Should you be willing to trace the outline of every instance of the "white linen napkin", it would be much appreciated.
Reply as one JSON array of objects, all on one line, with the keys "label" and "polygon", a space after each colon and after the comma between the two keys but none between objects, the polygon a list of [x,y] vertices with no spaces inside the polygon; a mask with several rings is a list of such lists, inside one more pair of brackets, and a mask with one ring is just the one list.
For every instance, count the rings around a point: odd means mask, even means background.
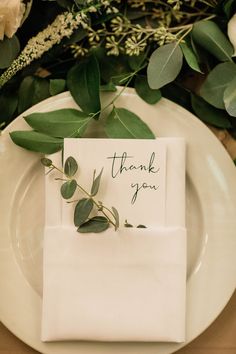
[{"label": "white linen napkin", "polygon": [[[117,231],[110,229],[100,234],[79,234],[69,222],[68,211],[59,193],[60,181],[54,181],[54,171],[46,177],[46,222],[44,238],[44,277],[43,286],[42,341],[69,340],[132,341],[165,341],[182,342],[185,338],[185,301],[186,279],[186,240],[185,217],[185,144],[182,138],[160,138],[167,149],[166,177],[165,224],[152,226],[145,229],[129,228],[121,228]],[[60,165],[60,155],[56,154],[53,158],[56,165]],[[147,206],[144,206],[143,212],[147,212]]]}]

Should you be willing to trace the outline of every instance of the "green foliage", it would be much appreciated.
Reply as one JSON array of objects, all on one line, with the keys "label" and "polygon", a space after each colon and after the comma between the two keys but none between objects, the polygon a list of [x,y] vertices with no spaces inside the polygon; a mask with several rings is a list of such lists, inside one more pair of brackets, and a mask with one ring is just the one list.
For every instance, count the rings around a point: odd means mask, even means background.
[{"label": "green foliage", "polygon": [[72,179],[73,180],[69,180],[62,184],[61,189],[61,194],[64,199],[70,199],[74,194],[76,190],[77,186],[76,180]]},{"label": "green foliage", "polygon": [[202,73],[202,72],[199,66],[198,59],[195,53],[189,44],[185,42],[184,42],[180,44],[181,49],[183,53],[184,57],[190,68],[191,68],[195,71]]},{"label": "green foliage", "polygon": [[23,79],[23,80],[20,85],[19,90],[19,94],[18,113],[22,113],[23,112],[27,109],[39,102],[49,97],[50,97],[49,87],[49,83],[48,80],[41,78],[33,76],[28,76]]},{"label": "green foliage", "polygon": [[105,132],[109,138],[124,138],[129,139],[127,138],[134,139],[132,138],[141,139],[155,139],[154,135],[147,125],[147,124],[142,121],[137,115],[130,111],[126,109],[122,108],[115,108],[115,106],[109,115],[105,124]]},{"label": "green foliage", "polygon": [[100,184],[101,178],[103,171],[103,169],[102,169],[97,177],[95,177],[96,175],[96,171],[94,171],[93,177],[93,181],[91,189],[91,196],[95,196],[98,192]]},{"label": "green foliage", "polygon": [[89,232],[95,233],[99,233],[104,231],[108,229],[109,227],[109,223],[106,217],[102,216],[97,216],[90,219],[86,222],[81,225],[77,230],[78,232],[83,233],[91,233]]},{"label": "green foliage", "polygon": [[206,123],[211,124],[219,128],[223,128],[227,129],[231,127],[231,122],[230,124],[229,118],[225,111],[219,110],[212,106],[200,97],[196,95],[192,94],[191,98],[192,106],[193,109],[196,114],[202,121]]},{"label": "green foliage", "polygon": [[82,198],[81,201],[80,199],[76,205],[74,213],[74,225],[77,227],[81,226],[82,224],[86,222],[94,206],[93,201],[91,198]]},{"label": "green foliage", "polygon": [[0,54],[1,52],[0,59],[0,69],[4,69],[8,67],[13,61],[17,56],[20,50],[20,44],[18,39],[15,34],[12,38],[9,38],[5,37],[4,40],[0,41]]},{"label": "green foliage", "polygon": [[7,123],[11,120],[12,115],[13,115],[17,108],[18,100],[18,98],[15,92],[11,93],[12,92],[5,92],[7,93],[2,93],[2,95],[0,95],[0,124],[4,122]]},{"label": "green foliage", "polygon": [[50,82],[49,91],[52,96],[60,93],[64,91],[66,86],[66,81],[63,79],[51,79]]},{"label": "green foliage", "polygon": [[146,76],[137,75],[135,79],[135,83],[134,86],[137,93],[143,100],[149,104],[154,104],[158,102],[161,98],[161,91],[159,90],[155,90],[150,88],[148,84]]},{"label": "green foliage", "polygon": [[217,108],[223,109],[225,108],[224,97],[224,92],[227,87],[232,80],[236,75],[236,64],[230,62],[226,62],[217,65],[209,74],[206,79],[201,88],[200,93],[205,100],[212,105]]},{"label": "green foliage", "polygon": [[27,123],[34,129],[42,133],[44,133],[54,137],[78,137],[82,136],[86,129],[91,119],[88,115],[78,110],[74,109],[61,109],[50,112],[34,113],[24,117]]},{"label": "green foliage", "polygon": [[78,169],[78,165],[75,159],[71,156],[67,158],[65,162],[64,168],[64,172],[67,177],[73,177],[76,173]]},{"label": "green foliage", "polygon": [[98,63],[94,55],[92,55],[85,61],[80,62],[70,69],[68,73],[67,80],[67,85],[73,97],[76,102],[85,113],[90,114],[90,113],[94,114],[97,119],[99,118],[99,112],[101,108],[99,92],[100,82],[100,75]]},{"label": "green foliage", "polygon": [[202,21],[195,23],[193,27],[192,34],[194,41],[204,48],[205,50],[209,52],[214,56],[220,61],[232,61],[232,56],[234,51],[232,46],[230,42],[222,31],[216,23],[212,21]]},{"label": "green foliage", "polygon": [[236,77],[234,77],[234,78],[229,84],[224,92],[224,102],[226,110],[230,116],[236,117]]},{"label": "green foliage", "polygon": [[63,139],[59,138],[52,137],[35,131],[15,131],[10,133],[10,136],[13,142],[17,145],[31,151],[38,152],[46,154],[51,154],[56,152],[62,149],[63,145]]},{"label": "green foliage", "polygon": [[182,65],[183,59],[183,55],[178,43],[171,43],[162,46],[155,50],[150,57],[149,63],[147,69],[147,77],[150,88],[154,89],[158,89],[174,80],[180,72]]}]

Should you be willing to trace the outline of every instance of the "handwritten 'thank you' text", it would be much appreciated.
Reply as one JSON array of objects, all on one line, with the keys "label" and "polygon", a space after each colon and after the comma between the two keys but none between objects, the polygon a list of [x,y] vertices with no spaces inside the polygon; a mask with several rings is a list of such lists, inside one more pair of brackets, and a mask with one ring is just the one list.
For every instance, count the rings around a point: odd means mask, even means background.
[{"label": "handwritten 'thank you' text", "polygon": [[[111,174],[112,178],[116,178],[123,174],[127,173],[131,173],[135,171],[143,172],[150,175],[153,174],[158,174],[161,168],[157,166],[156,155],[154,151],[147,159],[147,163],[132,163],[132,160],[134,160],[134,156],[129,156],[126,151],[119,155],[115,152],[112,156],[106,157],[112,161],[111,166]],[[136,202],[138,195],[141,190],[147,190],[158,191],[159,185],[147,183],[148,182],[134,182],[130,185],[134,190],[131,200],[131,204],[134,204]]]}]

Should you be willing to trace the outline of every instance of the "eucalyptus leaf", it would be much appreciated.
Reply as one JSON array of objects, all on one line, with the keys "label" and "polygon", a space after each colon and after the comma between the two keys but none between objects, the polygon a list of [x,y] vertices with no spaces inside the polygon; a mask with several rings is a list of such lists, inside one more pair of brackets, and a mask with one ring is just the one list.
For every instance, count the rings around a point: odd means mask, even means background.
[{"label": "eucalyptus leaf", "polygon": [[73,177],[77,171],[78,169],[78,165],[75,159],[71,156],[67,158],[65,162],[64,169],[64,173],[69,177]]},{"label": "eucalyptus leaf", "polygon": [[97,216],[90,219],[86,222],[81,225],[77,230],[78,232],[83,233],[90,233],[88,232],[95,233],[99,233],[104,231],[109,228],[109,224],[108,219],[102,216]]},{"label": "eucalyptus leaf", "polygon": [[[92,113],[94,114],[100,111],[101,107],[99,92],[100,84],[100,75],[98,63],[95,56],[90,56],[87,61],[80,62],[70,69],[67,76],[67,85],[73,97],[76,102],[84,112],[88,114]],[[96,118],[98,118],[100,114],[96,114]]]},{"label": "eucalyptus leaf", "polygon": [[225,109],[224,98],[224,92],[227,87],[232,80],[236,75],[236,64],[229,62],[224,62],[226,63],[221,63],[216,66],[208,75],[200,90],[200,95],[209,103],[217,108]]},{"label": "eucalyptus leaf", "polygon": [[100,184],[101,178],[103,171],[103,169],[102,169],[97,177],[95,179],[95,172],[97,171],[94,171],[94,176],[92,185],[91,190],[91,196],[95,196],[98,192]]},{"label": "eucalyptus leaf", "polygon": [[49,97],[50,97],[49,87],[49,83],[47,79],[31,76],[26,76],[21,83],[19,90],[19,94],[18,113],[20,113],[39,102]]},{"label": "eucalyptus leaf", "polygon": [[192,107],[197,116],[204,122],[210,124],[211,124],[219,128],[223,128],[226,129],[231,128],[231,124],[225,111],[217,109],[205,101],[200,97],[196,95],[192,94],[191,97]]},{"label": "eucalyptus leaf", "polygon": [[41,158],[41,163],[46,167],[51,167],[52,163],[52,160],[47,158]]},{"label": "eucalyptus leaf", "polygon": [[149,104],[154,104],[158,102],[161,98],[161,91],[159,90],[155,90],[150,88],[148,84],[146,76],[137,75],[135,79],[135,81],[134,86],[137,93],[143,100]]},{"label": "eucalyptus leaf", "polygon": [[194,70],[198,72],[202,73],[202,72],[199,66],[198,59],[191,47],[186,43],[184,42],[180,44],[180,46],[182,50],[184,57],[189,66]]},{"label": "eucalyptus leaf", "polygon": [[40,132],[56,137],[77,137],[82,136],[86,129],[91,119],[88,115],[78,110],[74,109],[60,109],[55,111],[39,113],[33,113],[25,117],[26,122],[34,129]]},{"label": "eucalyptus leaf", "polygon": [[124,108],[116,108],[115,106],[109,115],[105,124],[105,132],[109,138],[122,138],[151,139],[155,139],[155,136],[147,125],[147,124],[142,121],[137,115],[130,111]]},{"label": "eucalyptus leaf", "polygon": [[209,21],[200,21],[194,24],[192,32],[193,40],[214,56],[221,61],[232,61],[232,56],[234,51],[232,46],[230,42],[215,22],[208,20]]},{"label": "eucalyptus leaf", "polygon": [[169,83],[175,79],[179,73],[181,69],[183,60],[183,55],[178,43],[173,42],[169,44],[164,45],[156,49],[151,55],[147,69],[147,77],[149,85],[152,89],[158,89]]},{"label": "eucalyptus leaf", "polygon": [[0,69],[4,69],[10,66],[13,61],[17,56],[19,54],[20,48],[20,44],[18,39],[15,34],[12,38],[8,38],[6,37],[1,41],[0,39],[0,54],[1,52],[0,59]]},{"label": "eucalyptus leaf", "polygon": [[49,91],[52,96],[55,95],[56,95],[64,91],[66,86],[66,81],[63,79],[51,79],[50,82]]},{"label": "eucalyptus leaf", "polygon": [[236,77],[234,77],[234,78],[227,87],[225,91],[224,92],[224,102],[226,110],[230,116],[236,117]]},{"label": "eucalyptus leaf", "polygon": [[88,198],[84,198],[80,200],[79,201],[76,205],[74,213],[74,225],[78,227],[82,225],[85,221],[86,222],[93,208],[93,203],[92,199]]},{"label": "eucalyptus leaf", "polygon": [[51,154],[56,152],[62,149],[63,145],[63,139],[53,137],[34,131],[15,131],[10,133],[10,136],[13,142],[17,145],[31,151],[38,152],[45,154]]},{"label": "eucalyptus leaf", "polygon": [[119,227],[119,222],[120,224],[119,219],[119,214],[116,208],[114,207],[112,207],[112,211],[114,215],[115,221],[115,229],[116,231]]},{"label": "eucalyptus leaf", "polygon": [[70,199],[74,194],[76,190],[77,186],[76,180],[72,179],[74,180],[69,180],[62,184],[61,189],[61,194],[64,199]]}]

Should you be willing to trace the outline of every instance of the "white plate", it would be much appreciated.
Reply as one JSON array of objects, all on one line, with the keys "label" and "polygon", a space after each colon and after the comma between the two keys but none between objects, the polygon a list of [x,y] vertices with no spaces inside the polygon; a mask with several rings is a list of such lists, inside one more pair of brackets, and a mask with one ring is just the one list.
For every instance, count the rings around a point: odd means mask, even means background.
[{"label": "white plate", "polygon": [[[0,219],[0,319],[16,336],[40,352],[48,354],[153,354],[171,354],[200,334],[220,313],[230,298],[235,288],[236,259],[235,254],[236,239],[235,235],[236,225],[236,170],[234,164],[213,134],[196,118],[181,107],[165,99],[152,106],[147,104],[138,97],[132,89],[127,89],[116,102],[117,106],[125,107],[137,113],[150,127],[157,136],[178,136],[185,137],[187,142],[187,213],[188,243],[187,313],[187,339],[185,344],[165,343],[114,343],[80,342],[41,343],[40,338],[42,267],[42,245],[44,218],[43,176],[44,171],[39,161],[39,155],[23,150],[12,143],[9,137],[9,131],[29,129],[22,117],[17,118],[2,134],[0,142]],[[63,93],[38,104],[27,111],[27,114],[37,111],[46,111],[76,106],[69,93]],[[111,93],[103,93],[102,100],[104,106],[111,98]],[[93,130],[101,126],[94,122]]]}]

